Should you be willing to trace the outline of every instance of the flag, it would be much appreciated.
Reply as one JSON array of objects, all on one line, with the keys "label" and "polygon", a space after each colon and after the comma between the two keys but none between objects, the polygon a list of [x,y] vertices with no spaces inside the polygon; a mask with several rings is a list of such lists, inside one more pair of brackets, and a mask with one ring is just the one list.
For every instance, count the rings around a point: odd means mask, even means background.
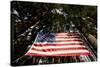
[{"label": "flag", "polygon": [[80,38],[80,34],[77,32],[67,32],[65,33],[38,33],[35,41],[32,45],[30,49],[29,50],[25,55],[32,56],[76,56],[85,55],[89,55],[90,53],[86,46],[83,44],[85,44],[83,40]]}]

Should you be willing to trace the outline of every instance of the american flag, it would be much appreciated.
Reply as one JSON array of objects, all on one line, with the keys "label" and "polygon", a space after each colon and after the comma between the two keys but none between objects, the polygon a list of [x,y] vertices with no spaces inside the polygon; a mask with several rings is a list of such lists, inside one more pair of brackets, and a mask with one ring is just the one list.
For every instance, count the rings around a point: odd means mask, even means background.
[{"label": "american flag", "polygon": [[84,44],[83,40],[80,38],[80,34],[77,32],[68,32],[64,33],[38,33],[35,41],[32,45],[30,49],[29,50],[25,55],[32,56],[75,56],[86,55],[90,55],[90,52],[89,51]]}]

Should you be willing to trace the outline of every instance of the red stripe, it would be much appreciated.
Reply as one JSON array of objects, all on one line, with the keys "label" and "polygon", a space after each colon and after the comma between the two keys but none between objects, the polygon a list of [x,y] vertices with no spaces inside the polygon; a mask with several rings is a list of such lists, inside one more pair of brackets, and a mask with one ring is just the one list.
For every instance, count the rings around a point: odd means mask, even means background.
[{"label": "red stripe", "polygon": [[86,53],[73,53],[65,54],[61,54],[51,55],[47,55],[34,53],[28,53],[25,55],[32,56],[75,56],[86,55],[84,56],[92,54],[89,52],[84,52]]},{"label": "red stripe", "polygon": [[80,34],[77,32],[58,32],[60,33],[55,33],[58,34]]},{"label": "red stripe", "polygon": [[69,42],[71,41],[74,42],[72,41],[77,42],[82,42],[82,40],[56,40],[56,42]]},{"label": "red stripe", "polygon": [[56,36],[56,38],[80,38],[79,36],[73,37],[69,37],[71,36],[66,37]]},{"label": "red stripe", "polygon": [[35,50],[45,52],[57,51],[66,50],[86,50],[86,48],[82,47],[80,48],[53,48],[43,49],[39,49],[33,48],[30,50]]},{"label": "red stripe", "polygon": [[84,44],[79,44],[71,43],[69,44],[33,44],[33,46],[39,46],[37,47],[48,46],[64,46],[75,45],[82,45]]},{"label": "red stripe", "polygon": [[79,36],[79,34],[56,34],[56,36]]},{"label": "red stripe", "polygon": [[72,33],[74,32],[69,32],[67,33],[56,33],[56,35],[79,35],[79,33],[74,33],[76,32]]}]

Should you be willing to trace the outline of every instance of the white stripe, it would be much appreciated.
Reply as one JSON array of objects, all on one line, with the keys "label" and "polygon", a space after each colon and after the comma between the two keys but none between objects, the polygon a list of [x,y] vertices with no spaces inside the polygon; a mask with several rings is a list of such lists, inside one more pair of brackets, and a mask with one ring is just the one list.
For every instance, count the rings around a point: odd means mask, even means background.
[{"label": "white stripe", "polygon": [[89,51],[87,50],[68,50],[58,51],[46,52],[38,51],[34,50],[30,50],[29,53],[34,53],[47,55],[53,55],[60,54],[64,54],[77,53],[89,53]]},{"label": "white stripe", "polygon": [[76,42],[78,41],[74,42],[76,41],[73,41],[69,42],[57,42],[54,44],[72,44],[70,43],[80,44],[84,42]]},{"label": "white stripe", "polygon": [[81,40],[83,39],[77,38],[57,38],[54,40]]},{"label": "white stripe", "polygon": [[64,48],[85,48],[85,46],[83,45],[72,45],[60,46],[38,46],[40,47],[32,45],[32,48],[39,49],[39,50],[44,49],[51,49]]},{"label": "white stripe", "polygon": [[36,42],[33,44],[72,44],[70,43],[79,44],[83,44],[83,42],[79,41],[70,41],[72,42],[68,41],[70,42]]}]

